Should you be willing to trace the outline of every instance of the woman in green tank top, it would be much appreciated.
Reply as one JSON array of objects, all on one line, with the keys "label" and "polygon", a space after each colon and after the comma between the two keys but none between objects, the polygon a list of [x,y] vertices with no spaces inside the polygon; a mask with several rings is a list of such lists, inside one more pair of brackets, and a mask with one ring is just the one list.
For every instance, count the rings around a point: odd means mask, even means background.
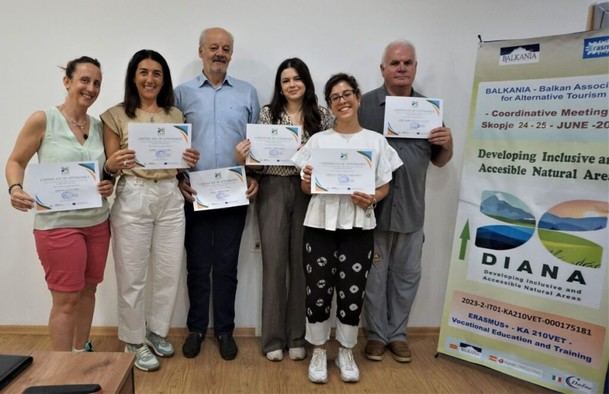
[{"label": "woman in green tank top", "polygon": [[58,163],[96,161],[99,169],[103,168],[105,158],[99,120],[88,116],[87,111],[99,95],[102,78],[99,62],[95,59],[84,56],[68,62],[63,80],[67,94],[63,104],[44,111],[37,111],[28,118],[19,134],[6,166],[6,176],[12,206],[17,210],[26,211],[36,207],[34,231],[37,251],[45,271],[45,277],[52,296],[52,307],[49,319],[49,329],[53,350],[63,351],[92,349],[88,340],[95,303],[96,285],[102,281],[110,238],[108,218],[109,212],[106,198],[112,194],[113,184],[105,179],[97,184],[97,189],[102,198],[101,207],[61,211],[43,211],[44,206],[37,204],[35,200],[22,186],[26,167],[33,155],[38,154],[39,163]]}]

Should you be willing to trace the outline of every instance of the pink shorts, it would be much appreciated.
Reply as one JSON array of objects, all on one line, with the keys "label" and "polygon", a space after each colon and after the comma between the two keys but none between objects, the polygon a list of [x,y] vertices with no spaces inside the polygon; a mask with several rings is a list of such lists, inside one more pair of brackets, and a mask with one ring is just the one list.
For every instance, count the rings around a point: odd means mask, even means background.
[{"label": "pink shorts", "polygon": [[102,223],[94,226],[82,228],[64,228],[45,230],[34,230],[37,252],[45,272],[45,277],[49,290],[63,292],[76,292],[82,290],[87,285],[100,283],[103,279],[109,245],[110,235],[109,221],[107,220]]}]

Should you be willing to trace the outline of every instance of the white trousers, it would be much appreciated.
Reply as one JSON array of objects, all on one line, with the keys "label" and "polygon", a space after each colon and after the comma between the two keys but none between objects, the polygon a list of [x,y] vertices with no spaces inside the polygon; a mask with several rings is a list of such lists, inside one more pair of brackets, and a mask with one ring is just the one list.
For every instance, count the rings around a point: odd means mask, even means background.
[{"label": "white trousers", "polygon": [[[316,323],[309,323],[307,320],[306,327],[306,335],[305,339],[314,346],[322,346],[329,340],[331,328],[330,319]],[[352,348],[356,346],[358,333],[358,326],[343,324],[337,318],[336,323],[336,339],[343,348]]]},{"label": "white trousers", "polygon": [[183,207],[184,202],[175,178],[155,181],[132,176],[123,176],[117,185],[115,201],[111,211],[112,241],[118,292],[118,336],[121,341],[133,344],[144,343],[146,328],[163,337],[167,336],[176,299],[178,286],[183,269],[185,222]]}]

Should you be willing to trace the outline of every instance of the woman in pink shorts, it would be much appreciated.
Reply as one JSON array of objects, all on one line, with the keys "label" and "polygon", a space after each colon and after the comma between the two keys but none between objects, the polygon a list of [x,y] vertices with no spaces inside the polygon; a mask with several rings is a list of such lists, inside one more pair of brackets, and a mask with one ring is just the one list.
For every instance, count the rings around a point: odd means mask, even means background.
[{"label": "woman in pink shorts", "polygon": [[94,309],[96,288],[103,278],[110,237],[108,204],[106,198],[113,192],[113,184],[106,179],[98,183],[97,189],[102,198],[101,207],[59,211],[53,210],[40,201],[36,201],[23,187],[25,168],[35,153],[41,163],[97,162],[98,173],[103,168],[105,159],[101,125],[100,121],[87,115],[87,111],[99,95],[102,77],[99,61],[83,56],[68,62],[62,82],[67,92],[65,100],[61,105],[33,113],[26,121],[17,138],[15,145],[6,165],[6,176],[12,206],[22,212],[36,207],[34,230],[37,251],[45,272],[45,278],[52,297],[52,307],[49,319],[49,329],[53,350],[60,351],[81,350],[92,351],[89,336]]}]

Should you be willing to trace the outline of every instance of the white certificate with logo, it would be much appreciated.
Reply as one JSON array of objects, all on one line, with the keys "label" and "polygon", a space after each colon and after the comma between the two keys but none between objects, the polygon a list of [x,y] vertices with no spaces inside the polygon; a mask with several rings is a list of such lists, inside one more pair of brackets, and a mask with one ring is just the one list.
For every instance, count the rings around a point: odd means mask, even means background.
[{"label": "white certificate with logo", "polygon": [[313,168],[311,190],[312,194],[351,194],[356,191],[373,194],[375,190],[375,177],[373,165],[373,156],[375,152],[369,149],[320,149],[313,149],[311,153],[311,165]]},{"label": "white certificate with logo", "polygon": [[250,152],[246,160],[246,165],[285,165],[294,166],[290,159],[297,151],[301,143],[301,126],[247,124],[246,135],[251,142],[251,147]]},{"label": "white certificate with logo", "polygon": [[50,212],[102,207],[102,198],[97,189],[99,181],[99,170],[97,161],[85,162],[43,163],[33,163],[28,166],[27,177],[27,188],[33,192],[36,212]]},{"label": "white certificate with logo", "polygon": [[431,130],[437,127],[441,127],[443,123],[443,100],[436,98],[407,97],[387,96],[385,104],[384,133],[385,137],[398,138],[415,138],[424,139],[428,138]]},{"label": "white certificate with logo", "polygon": [[182,158],[183,154],[186,149],[191,147],[191,124],[149,123],[128,123],[128,143],[129,149],[135,150],[136,160],[136,168],[145,169],[169,169],[188,168],[188,164]]},{"label": "white certificate with logo", "polygon": [[249,201],[246,196],[247,184],[245,169],[243,166],[231,167],[193,172],[189,172],[191,187],[196,190],[195,201],[193,202],[194,210],[199,211],[232,207],[237,206],[248,205]]}]

